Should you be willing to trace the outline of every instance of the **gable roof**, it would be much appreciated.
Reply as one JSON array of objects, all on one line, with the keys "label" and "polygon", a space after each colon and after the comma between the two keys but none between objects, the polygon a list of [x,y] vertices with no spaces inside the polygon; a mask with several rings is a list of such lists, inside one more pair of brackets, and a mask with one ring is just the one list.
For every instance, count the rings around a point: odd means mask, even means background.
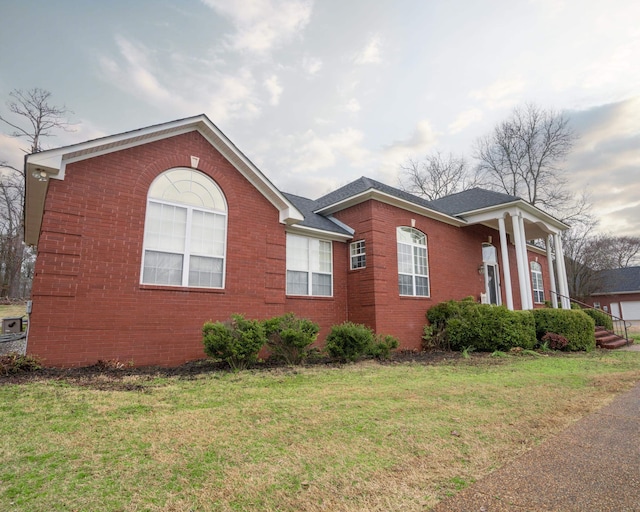
[{"label": "gable roof", "polygon": [[311,230],[316,230],[334,233],[338,235],[342,235],[351,239],[353,232],[348,230],[341,222],[339,225],[335,219],[321,215],[315,213],[316,205],[316,201],[289,193],[282,193],[304,216],[304,220],[294,225],[297,227],[307,228]]},{"label": "gable roof", "polygon": [[31,154],[25,157],[26,188],[25,193],[25,243],[32,245],[37,243],[42,220],[45,198],[49,179],[65,180],[66,165],[94,157],[191,132],[197,131],[237,169],[279,212],[279,221],[288,225],[304,220],[302,214],[240,150],[203,114],[197,116],[181,119],[63,147]]},{"label": "gable roof", "polygon": [[640,293],[640,266],[603,270],[598,273],[599,282],[601,283],[600,289],[591,295],[623,293]]},{"label": "gable roof", "polygon": [[500,205],[504,205],[521,201],[521,198],[503,193],[497,192],[476,187],[435,200],[431,204],[438,209],[451,215],[461,215],[465,213]]},{"label": "gable roof", "polygon": [[434,206],[432,202],[396,188],[366,177],[362,177],[346,185],[317,199],[315,212],[324,215],[336,212],[368,200],[373,199],[405,209],[450,224],[458,226],[466,224],[464,219],[454,217]]}]

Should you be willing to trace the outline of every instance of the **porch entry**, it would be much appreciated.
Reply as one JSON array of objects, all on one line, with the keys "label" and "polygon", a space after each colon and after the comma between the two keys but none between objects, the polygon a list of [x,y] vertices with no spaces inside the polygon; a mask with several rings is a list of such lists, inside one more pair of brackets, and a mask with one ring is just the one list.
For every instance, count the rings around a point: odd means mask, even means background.
[{"label": "porch entry", "polygon": [[486,296],[487,303],[495,305],[501,305],[501,300],[499,270],[497,259],[497,252],[494,246],[483,242],[482,250]]}]

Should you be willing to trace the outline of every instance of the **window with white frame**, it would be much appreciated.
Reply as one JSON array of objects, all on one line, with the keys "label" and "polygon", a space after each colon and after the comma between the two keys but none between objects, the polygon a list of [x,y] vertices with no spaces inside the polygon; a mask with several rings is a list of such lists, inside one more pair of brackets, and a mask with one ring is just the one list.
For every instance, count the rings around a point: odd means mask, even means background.
[{"label": "window with white frame", "polygon": [[364,239],[359,241],[353,242],[350,245],[350,269],[353,270],[367,267],[366,266],[366,248]]},{"label": "window with white frame", "polygon": [[164,172],[154,180],[148,192],[141,282],[145,284],[209,288],[223,288],[226,250],[227,206],[222,192],[213,180],[201,172],[186,168],[175,168]]},{"label": "window with white frame", "polygon": [[532,284],[533,294],[534,298],[534,302],[539,304],[545,302],[542,274],[542,267],[538,262],[532,261],[530,264]]},{"label": "window with white frame", "polygon": [[397,227],[398,280],[399,294],[405,296],[429,296],[429,280],[427,247],[427,239],[425,234],[413,228],[405,227]]},{"label": "window with white frame", "polygon": [[288,233],[286,243],[287,295],[332,296],[332,242]]}]

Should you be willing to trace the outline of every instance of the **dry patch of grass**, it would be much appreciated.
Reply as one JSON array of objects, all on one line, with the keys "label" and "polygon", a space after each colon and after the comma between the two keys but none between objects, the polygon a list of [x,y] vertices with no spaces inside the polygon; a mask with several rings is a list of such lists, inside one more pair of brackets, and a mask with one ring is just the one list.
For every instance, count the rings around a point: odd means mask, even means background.
[{"label": "dry patch of grass", "polygon": [[21,317],[26,315],[26,304],[13,304],[11,305],[0,305],[0,319],[5,318],[10,318]]},{"label": "dry patch of grass", "polygon": [[[186,379],[175,377],[144,380],[143,392],[96,389],[59,380],[0,386],[0,445],[3,457],[0,473],[0,510],[154,510],[187,511],[275,510],[286,511],[426,510],[602,405],[640,379],[638,353],[597,351],[591,354],[531,358],[513,355],[496,362],[474,356],[469,361],[447,362],[438,365],[402,364],[384,366],[369,362],[337,368],[316,367],[261,372],[209,373]],[[135,387],[135,376],[127,376],[128,383]]]}]

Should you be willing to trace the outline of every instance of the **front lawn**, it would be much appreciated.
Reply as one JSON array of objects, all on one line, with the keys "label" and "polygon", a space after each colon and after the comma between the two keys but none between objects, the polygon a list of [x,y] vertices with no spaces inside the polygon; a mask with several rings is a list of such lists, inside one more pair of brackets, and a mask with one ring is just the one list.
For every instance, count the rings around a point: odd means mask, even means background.
[{"label": "front lawn", "polygon": [[473,353],[470,359],[455,358],[432,364],[409,362],[381,364],[369,361],[340,367],[320,366],[232,372],[208,371],[173,377],[170,372],[131,372],[126,370],[43,378],[17,383],[7,380],[0,386],[0,510],[12,511],[271,510],[287,511],[426,510],[605,403],[640,379],[640,353],[600,351],[537,357],[526,355],[497,358]]}]

